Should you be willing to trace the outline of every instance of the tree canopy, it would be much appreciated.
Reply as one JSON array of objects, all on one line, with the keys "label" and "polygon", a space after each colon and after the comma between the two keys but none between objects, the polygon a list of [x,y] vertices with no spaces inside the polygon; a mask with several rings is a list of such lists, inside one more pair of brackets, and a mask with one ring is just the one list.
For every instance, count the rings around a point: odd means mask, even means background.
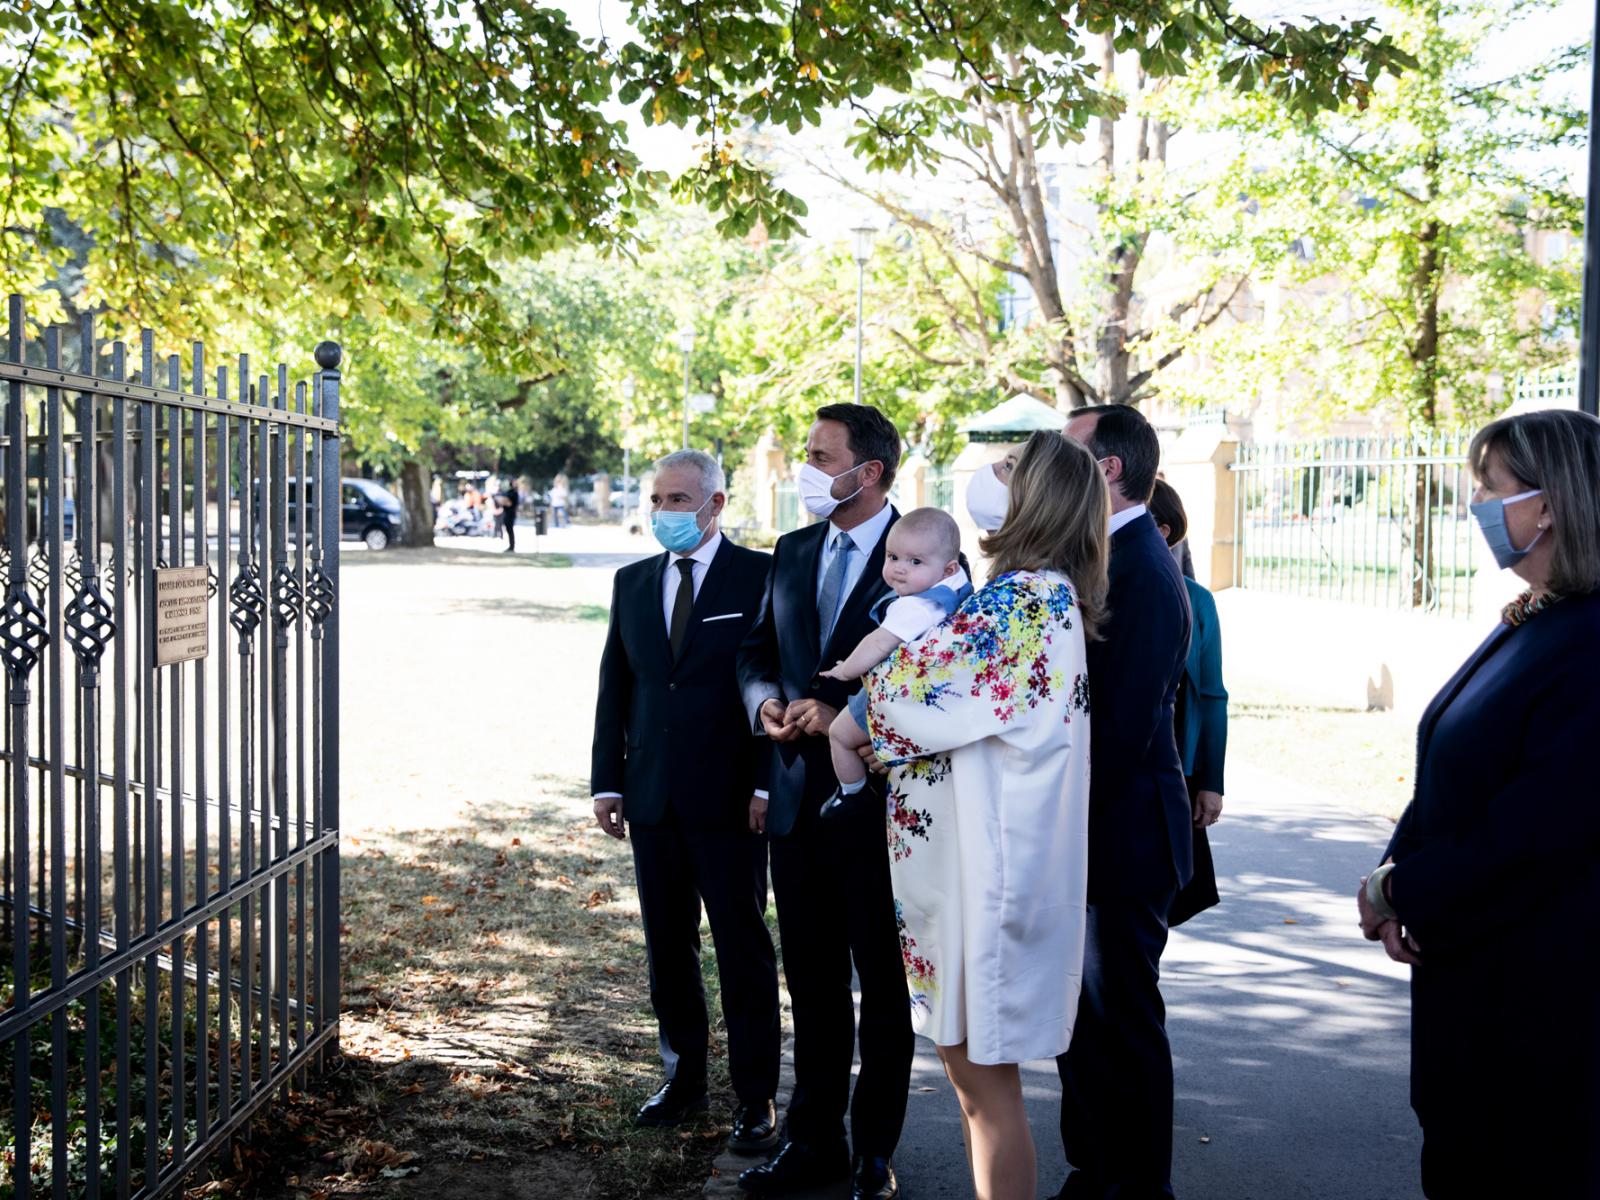
[{"label": "tree canopy", "polygon": [[[820,308],[796,302],[846,267],[825,252],[790,261],[799,290],[771,289],[772,245],[801,229],[806,213],[742,135],[818,123],[831,110],[854,114],[850,151],[874,171],[936,170],[952,153],[1005,161],[1021,208],[1038,203],[1033,148],[1073,141],[1122,113],[1128,93],[1110,80],[1104,50],[1135,61],[1142,78],[1174,79],[1201,62],[1224,87],[1301,117],[1371,101],[1378,81],[1414,61],[1375,21],[1257,24],[1221,0],[1023,0],[1003,6],[821,0],[636,0],[626,29],[582,37],[562,9],[525,0],[242,0],[0,0],[0,127],[8,162],[0,184],[0,267],[11,290],[56,292],[61,316],[100,311],[102,329],[154,324],[169,338],[232,333],[240,342],[307,345],[330,334],[352,346],[347,424],[356,455],[391,468],[484,438],[531,463],[599,459],[624,414],[604,407],[619,379],[635,375],[640,444],[666,437],[650,423],[676,407],[678,364],[665,331],[697,304],[707,324],[690,372],[721,398],[706,434],[752,440],[776,403],[750,381],[807,401],[838,386],[839,350],[803,333]],[[914,234],[898,282],[881,277],[871,392],[937,440],[982,387],[1086,379],[1064,352],[1034,362],[1012,342],[993,342],[990,310],[1005,269]],[[731,247],[711,265],[686,264],[666,296],[616,281],[655,253],[641,231],[666,187],[712,214]],[[673,180],[641,167],[614,105],[619,99],[647,121],[692,129],[702,153]],[[1019,266],[1041,263],[1037,220],[1013,225]],[[578,274],[558,280],[532,265],[558,249]]]},{"label": "tree canopy", "polygon": [[[1118,103],[1084,53],[1085,33],[1110,35],[1155,74],[1178,74],[1198,51],[1225,47],[1224,78],[1305,111],[1365,98],[1375,77],[1404,63],[1404,54],[1369,21],[1263,28],[1232,13],[1224,0],[1090,0],[1065,8],[1041,1],[997,7],[878,3],[634,3],[632,36],[582,39],[561,9],[513,0],[317,0],[301,5],[172,0],[0,0],[0,95],[9,168],[0,184],[0,258],[14,286],[44,286],[70,265],[81,278],[80,302],[179,328],[235,307],[317,301],[331,320],[392,310],[499,357],[527,362],[540,345],[496,297],[503,264],[578,241],[625,248],[657,177],[640,171],[621,123],[605,115],[612,96],[641,105],[647,120],[693,126],[706,140],[704,158],[675,183],[722,214],[722,231],[739,235],[760,224],[780,240],[797,229],[804,207],[736,153],[731,136],[755,124],[796,128],[841,105],[862,113],[854,149],[875,167],[929,165],[962,123],[948,119],[968,94],[1022,107],[1047,141],[1079,136],[1090,116]],[[939,65],[956,71],[956,92],[926,83],[924,72]],[[65,224],[89,235],[76,251],[55,234]]]},{"label": "tree canopy", "polygon": [[1498,48],[1516,39],[1528,17],[1554,8],[1543,0],[1511,6],[1480,0],[1395,0],[1389,26],[1418,65],[1374,93],[1365,109],[1296,118],[1258,97],[1181,94],[1169,98],[1194,124],[1227,135],[1228,152],[1211,157],[1188,179],[1195,211],[1210,214],[1209,228],[1191,229],[1191,253],[1239,261],[1264,286],[1277,286],[1282,299],[1264,321],[1232,330],[1213,350],[1207,369],[1181,381],[1179,392],[1243,396],[1284,383],[1316,400],[1320,415],[1379,410],[1409,429],[1426,430],[1484,416],[1496,385],[1523,371],[1574,357],[1583,210],[1560,151],[1584,145],[1585,113],[1571,102],[1564,78],[1587,65],[1587,44],[1578,40],[1515,67]]}]

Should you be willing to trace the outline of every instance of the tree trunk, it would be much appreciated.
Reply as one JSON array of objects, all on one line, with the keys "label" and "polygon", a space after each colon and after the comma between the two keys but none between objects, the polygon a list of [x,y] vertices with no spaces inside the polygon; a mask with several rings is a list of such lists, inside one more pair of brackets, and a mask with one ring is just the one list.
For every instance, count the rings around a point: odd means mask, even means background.
[{"label": "tree trunk", "polygon": [[[1127,323],[1132,297],[1132,270],[1123,268],[1123,247],[1120,243],[1106,250],[1106,267],[1096,331],[1096,382],[1102,402],[1114,403],[1127,392],[1128,358],[1126,345]],[[1101,185],[1108,193],[1113,189],[1116,176],[1116,117],[1102,114],[1098,119]],[[1116,54],[1112,37],[1106,34],[1102,39],[1102,73],[1108,83],[1115,78]],[[1101,236],[1105,237],[1106,203],[1100,204]]]},{"label": "tree trunk", "polygon": [[430,547],[434,546],[434,509],[430,494],[430,470],[428,464],[418,459],[409,459],[403,464],[400,475],[401,497],[407,519],[406,544],[415,547]]},{"label": "tree trunk", "polygon": [[[1407,399],[1409,430],[1414,434],[1424,430],[1430,436],[1438,425],[1438,359],[1440,348],[1440,303],[1445,267],[1441,224],[1432,217],[1424,223],[1418,235],[1419,253],[1411,281],[1413,307],[1417,323],[1409,354],[1412,363],[1411,394]],[[1421,610],[1429,605],[1438,565],[1438,549],[1430,533],[1430,513],[1437,490],[1431,466],[1418,465],[1415,479],[1411,528],[1412,606]],[[1424,158],[1425,196],[1430,202],[1435,198],[1440,161],[1437,149],[1432,147]]]}]

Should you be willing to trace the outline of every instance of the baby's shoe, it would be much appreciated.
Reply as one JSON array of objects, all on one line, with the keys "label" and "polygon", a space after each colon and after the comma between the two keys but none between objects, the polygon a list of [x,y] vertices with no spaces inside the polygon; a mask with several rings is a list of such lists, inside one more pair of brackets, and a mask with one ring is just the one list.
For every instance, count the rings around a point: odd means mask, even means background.
[{"label": "baby's shoe", "polygon": [[837,786],[821,808],[819,814],[823,819],[833,819],[843,817],[862,809],[862,801],[868,790],[863,787],[852,793],[845,793],[841,786]]}]

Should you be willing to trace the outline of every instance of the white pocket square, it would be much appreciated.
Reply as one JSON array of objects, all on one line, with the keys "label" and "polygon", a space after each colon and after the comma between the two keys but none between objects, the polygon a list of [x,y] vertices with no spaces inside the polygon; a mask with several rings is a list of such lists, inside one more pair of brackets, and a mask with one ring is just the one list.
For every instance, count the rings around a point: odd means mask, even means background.
[{"label": "white pocket square", "polygon": [[702,623],[708,623],[738,618],[743,616],[742,612],[736,612],[707,617],[703,618]]}]

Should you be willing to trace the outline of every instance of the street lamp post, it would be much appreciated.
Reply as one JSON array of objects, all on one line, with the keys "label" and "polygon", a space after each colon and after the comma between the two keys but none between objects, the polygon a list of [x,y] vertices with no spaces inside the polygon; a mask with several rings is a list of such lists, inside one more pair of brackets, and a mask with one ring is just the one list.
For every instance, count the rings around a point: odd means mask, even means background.
[{"label": "street lamp post", "polygon": [[[626,526],[628,498],[631,487],[631,430],[627,430],[623,448],[624,456],[623,500],[624,508],[624,523]],[[631,416],[631,405],[636,393],[636,382],[633,376],[629,375],[623,381],[620,388],[626,411]]]},{"label": "street lamp post", "polygon": [[[1600,39],[1594,39],[1591,46],[1591,101],[1589,118],[1588,181],[1585,209],[1582,291],[1578,401],[1580,411],[1600,416],[1600,186],[1600,149],[1594,140],[1600,120],[1600,69]],[[1596,17],[1600,20],[1600,0],[1596,1]]]},{"label": "street lamp post", "polygon": [[685,325],[677,333],[678,345],[683,357],[684,379],[683,402],[683,436],[682,447],[688,450],[690,442],[690,358],[696,335],[692,327]]},{"label": "street lamp post", "polygon": [[860,404],[862,395],[862,359],[863,337],[864,287],[865,267],[871,258],[875,228],[867,223],[852,229],[853,239],[853,256],[858,267],[858,277],[855,348],[854,402]]}]

